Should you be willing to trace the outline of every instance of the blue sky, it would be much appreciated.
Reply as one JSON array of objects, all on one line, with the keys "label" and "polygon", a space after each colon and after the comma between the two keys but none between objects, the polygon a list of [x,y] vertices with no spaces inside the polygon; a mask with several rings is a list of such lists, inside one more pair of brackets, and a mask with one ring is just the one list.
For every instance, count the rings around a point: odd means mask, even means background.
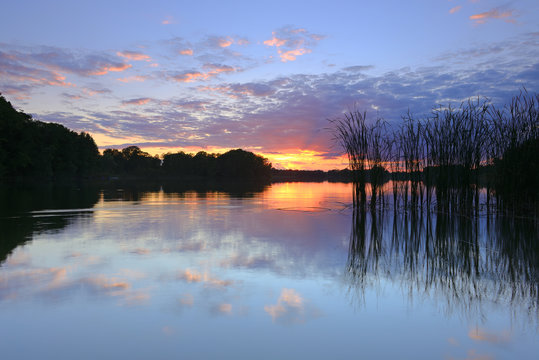
[{"label": "blue sky", "polygon": [[22,1],[4,3],[0,15],[0,92],[18,108],[33,114],[36,119],[61,123],[74,130],[90,132],[101,148],[137,145],[153,154],[160,154],[170,151],[221,151],[239,147],[266,155],[277,167],[314,169],[343,168],[345,164],[328,128],[328,120],[356,106],[373,118],[380,116],[390,122],[397,121],[409,109],[418,116],[424,116],[437,104],[457,104],[471,97],[484,96],[499,104],[504,104],[523,87],[535,93],[539,84],[539,1],[438,0],[422,1],[155,1],[151,2],[133,1]]}]

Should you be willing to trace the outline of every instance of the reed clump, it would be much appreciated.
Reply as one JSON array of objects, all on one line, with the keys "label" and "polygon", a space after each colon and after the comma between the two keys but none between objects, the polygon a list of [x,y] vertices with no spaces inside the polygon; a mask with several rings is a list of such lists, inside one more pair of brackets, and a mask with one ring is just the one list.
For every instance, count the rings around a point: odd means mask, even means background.
[{"label": "reed clump", "polygon": [[[354,173],[354,207],[365,207],[369,200],[372,208],[386,205],[385,196],[381,189],[386,177],[382,175],[387,169],[391,170],[393,206],[415,211],[424,207],[442,212],[478,213],[480,209],[516,212],[524,211],[536,217],[539,200],[538,192],[539,186],[539,95],[530,93],[523,89],[518,95],[514,96],[510,104],[499,108],[491,104],[488,99],[477,98],[466,101],[455,107],[451,105],[435,107],[428,117],[417,119],[410,111],[401,118],[401,122],[390,127],[383,119],[367,122],[367,113],[353,110],[333,120],[335,138],[348,155],[349,167]],[[366,184],[370,183],[370,199],[367,199]]]}]

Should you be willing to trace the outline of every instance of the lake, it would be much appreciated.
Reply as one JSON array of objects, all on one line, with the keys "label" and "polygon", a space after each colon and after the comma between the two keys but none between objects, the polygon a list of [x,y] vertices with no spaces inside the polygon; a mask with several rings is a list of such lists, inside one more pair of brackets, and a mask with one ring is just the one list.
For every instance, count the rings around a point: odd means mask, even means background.
[{"label": "lake", "polygon": [[0,189],[0,324],[0,352],[3,359],[349,359],[537,359],[539,352],[539,246],[537,222],[523,218],[512,219],[494,215],[473,217],[397,210],[359,212],[352,207],[352,184],[327,183],[283,183],[247,188],[239,186],[209,189],[202,186],[177,186],[81,188]]}]

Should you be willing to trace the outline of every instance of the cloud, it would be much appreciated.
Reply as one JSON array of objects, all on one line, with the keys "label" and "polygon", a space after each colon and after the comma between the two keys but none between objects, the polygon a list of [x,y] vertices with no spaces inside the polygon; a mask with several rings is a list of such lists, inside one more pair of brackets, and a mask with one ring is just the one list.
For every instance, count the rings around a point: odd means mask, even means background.
[{"label": "cloud", "polygon": [[29,254],[25,252],[18,251],[7,258],[5,264],[10,266],[11,267],[22,266],[26,266],[30,264],[31,262],[31,258]]},{"label": "cloud", "polygon": [[249,40],[245,38],[237,38],[236,40],[236,44],[241,45],[239,46],[244,46],[250,44]]},{"label": "cloud", "polygon": [[188,294],[184,294],[180,297],[179,302],[182,306],[192,306],[194,303],[194,298],[192,294],[186,293]]},{"label": "cloud", "polygon": [[374,69],[374,66],[372,65],[358,65],[354,66],[351,66],[343,68],[343,71],[356,72],[361,72],[370,70]]},{"label": "cloud", "polygon": [[168,16],[160,22],[162,23],[160,24],[167,25],[174,24],[175,22],[174,18],[172,16]]},{"label": "cloud", "polygon": [[260,97],[273,95],[275,93],[276,89],[271,86],[267,84],[259,83],[247,83],[241,84],[237,83],[235,84],[227,84],[229,85],[211,87],[211,86],[200,87],[197,89],[204,91],[215,91],[226,94],[229,94],[235,97],[242,95],[256,96]]},{"label": "cloud", "polygon": [[147,78],[147,76],[135,75],[137,76],[131,76],[123,78],[118,78],[115,80],[126,83],[137,82],[144,82]]},{"label": "cloud", "polygon": [[475,351],[477,350],[472,349],[467,351],[467,355],[465,359],[459,358],[455,358],[451,356],[448,357],[448,360],[493,360],[496,358],[492,356],[487,354],[480,354]]},{"label": "cloud", "polygon": [[278,50],[279,55],[280,53],[281,61],[284,61],[282,62],[292,61],[296,60],[297,57],[311,52],[311,49],[301,48],[287,51]]},{"label": "cloud", "polygon": [[104,75],[110,72],[121,72],[126,70],[132,67],[132,65],[128,64],[122,64],[120,65],[112,65],[108,66],[106,65],[88,73],[88,75]]},{"label": "cloud", "polygon": [[229,280],[223,280],[216,278],[212,276],[207,272],[201,273],[195,270],[187,269],[179,273],[178,278],[183,280],[189,283],[201,283],[206,286],[218,288],[224,288],[229,286],[233,284],[233,282]]},{"label": "cloud", "polygon": [[78,100],[83,99],[83,96],[75,94],[63,93],[61,95],[66,98],[72,100]]},{"label": "cloud", "polygon": [[111,92],[111,90],[106,88],[101,88],[85,87],[87,88],[83,88],[82,90],[85,95],[92,96],[104,94],[110,94]]},{"label": "cloud", "polygon": [[[135,254],[142,255],[146,255],[151,253],[151,250],[146,248],[137,248],[129,251],[130,253]],[[145,104],[151,100],[147,98],[145,99],[141,99],[142,104]],[[141,105],[139,104],[138,104],[136,105]]]},{"label": "cloud", "polygon": [[193,49],[183,49],[179,51],[179,54],[183,55],[192,56],[193,54]]},{"label": "cloud", "polygon": [[151,57],[148,55],[139,52],[129,51],[124,51],[122,52],[117,52],[116,54],[121,57],[131,60],[136,61],[151,61]]},{"label": "cloud", "polygon": [[[198,45],[200,47],[205,47],[211,49],[225,49],[229,47],[235,43],[236,41],[233,37],[227,36],[209,36],[204,42]],[[242,39],[243,43],[244,39]]]},{"label": "cloud", "polygon": [[17,84],[1,83],[0,81],[0,88],[2,95],[11,95],[14,99],[19,100],[24,100],[30,98],[29,94],[33,88],[31,85],[21,84]]},{"label": "cloud", "polygon": [[457,13],[457,12],[461,10],[462,6],[458,5],[459,6],[456,6],[450,9],[449,12],[451,14]]},{"label": "cloud", "polygon": [[[205,147],[209,144],[216,147],[256,149],[260,152],[289,153],[299,153],[307,151],[316,167],[316,161],[335,155],[338,149],[332,138],[328,120],[340,116],[355,104],[360,109],[368,110],[368,118],[380,116],[391,123],[400,120],[400,116],[410,109],[418,116],[428,115],[436,104],[458,103],[474,96],[486,96],[496,103],[507,103],[523,84],[528,88],[539,87],[539,78],[535,75],[539,66],[530,66],[528,61],[504,63],[505,54],[496,61],[477,66],[470,70],[440,66],[400,70],[374,76],[352,71],[339,71],[323,74],[282,77],[266,81],[241,83],[224,83],[195,88],[202,91],[195,91],[184,97],[147,103],[142,114],[125,111],[90,113],[85,117],[72,119],[63,113],[55,120],[52,115],[45,118],[66,123],[76,121],[77,128],[87,126],[100,132],[97,125],[113,130],[114,137],[139,137],[147,140],[133,145],[159,147]],[[116,145],[123,146],[127,143],[123,142]]]},{"label": "cloud", "polygon": [[[21,86],[26,85],[28,89],[38,86],[72,86],[73,84],[65,81],[66,77],[56,70],[51,68],[51,66],[43,68],[32,63],[32,59],[24,54],[16,52],[7,53],[0,51],[0,77],[2,82],[16,83],[20,90],[22,90]],[[12,90],[16,88],[16,86],[12,86]]]},{"label": "cloud", "polygon": [[272,32],[272,38],[263,42],[265,46],[276,47],[282,62],[295,61],[297,57],[305,54],[312,53],[312,48],[325,37],[323,35],[313,34],[309,33],[306,29],[298,28],[285,27]]},{"label": "cloud", "polygon": [[226,38],[220,38],[218,41],[218,43],[219,47],[224,48],[231,46],[233,43],[234,42],[232,38],[228,37]]},{"label": "cloud", "polygon": [[[378,74],[365,72],[371,66],[359,65],[325,73],[282,76],[260,81],[236,82],[216,81],[221,73],[231,74],[237,68],[213,63],[185,73],[163,73],[170,78],[176,76],[178,81],[202,81],[215,80],[210,83],[195,83],[187,93],[168,98],[154,99],[143,106],[135,106],[137,102],[116,111],[99,111],[90,108],[76,113],[60,112],[38,114],[41,119],[60,123],[78,131],[89,131],[97,139],[107,139],[100,146],[124,147],[130,145],[145,147],[204,149],[210,147],[225,149],[241,147],[256,152],[270,154],[282,164],[292,163],[301,157],[315,168],[323,161],[333,158],[340,150],[334,141],[328,120],[339,116],[354,106],[367,111],[368,118],[379,116],[391,123],[397,122],[409,108],[418,117],[429,115],[435,104],[457,104],[473,96],[487,96],[496,104],[506,104],[522,85],[529,89],[539,88],[539,49],[534,45],[538,36],[531,34],[516,41],[512,39],[479,47],[457,50],[443,55],[448,59],[434,66],[402,69]],[[96,84],[88,88],[94,91],[107,91]],[[122,98],[126,102],[144,98]],[[296,160],[286,156],[296,153]],[[5,78],[0,77],[0,85]]]},{"label": "cloud", "polygon": [[39,66],[58,72],[75,74],[81,76],[104,75],[110,72],[120,72],[125,70],[131,68],[131,65],[114,59],[109,55],[103,54],[80,51],[75,51],[53,47],[43,47],[35,49],[24,49],[25,52],[17,52],[18,59],[22,62]]},{"label": "cloud", "polygon": [[175,334],[176,332],[174,328],[170,326],[164,326],[162,329],[162,333],[165,335],[170,336]]},{"label": "cloud", "polygon": [[[11,92],[18,91],[18,96],[25,96],[34,89],[46,86],[72,87],[76,85],[72,79],[68,80],[67,75],[82,77],[102,76],[111,72],[123,72],[132,66],[108,54],[91,52],[82,50],[77,51],[64,49],[56,47],[25,47],[0,44],[0,86],[11,85]],[[18,89],[12,85],[17,84]]]},{"label": "cloud", "polygon": [[212,78],[217,76],[222,73],[228,73],[237,71],[237,69],[233,67],[227,65],[213,64],[204,64],[201,71],[196,70],[194,71],[187,71],[177,74],[171,76],[172,79],[178,82],[185,82],[185,83],[204,80],[208,80]]},{"label": "cloud", "polygon": [[489,11],[469,16],[470,20],[472,20],[477,24],[483,24],[492,19],[504,19],[505,22],[512,23],[516,23],[516,18],[515,10],[510,9],[506,10],[498,7]]},{"label": "cloud", "polygon": [[283,288],[279,297],[275,305],[266,305],[263,310],[270,315],[273,322],[279,322],[285,324],[303,323],[309,319],[315,318],[320,316],[320,311],[311,305],[306,303],[299,293],[292,289]]},{"label": "cloud", "polygon": [[232,312],[232,304],[228,303],[222,303],[211,307],[210,310],[211,313],[221,315],[230,315]]},{"label": "cloud", "polygon": [[179,82],[186,82],[184,83],[192,82],[200,80],[205,80],[209,78],[210,77],[206,74],[198,71],[187,71],[172,76],[171,78],[176,81]]},{"label": "cloud", "polygon": [[246,256],[234,255],[225,260],[221,261],[221,266],[226,267],[242,267],[255,269],[262,268],[269,268],[276,267],[275,260],[268,256],[260,256],[250,257]]},{"label": "cloud", "polygon": [[511,334],[509,331],[505,331],[498,333],[490,332],[484,329],[478,328],[470,329],[468,334],[469,338],[475,341],[486,342],[494,344],[505,344],[511,342]]},{"label": "cloud", "polygon": [[134,99],[126,100],[122,101],[122,105],[145,105],[151,101],[153,99],[149,98],[138,98]]},{"label": "cloud", "polygon": [[269,40],[264,41],[263,43],[268,46],[272,46],[279,47],[285,45],[287,40],[285,39],[281,39],[277,38],[275,32],[272,32],[272,38]]}]

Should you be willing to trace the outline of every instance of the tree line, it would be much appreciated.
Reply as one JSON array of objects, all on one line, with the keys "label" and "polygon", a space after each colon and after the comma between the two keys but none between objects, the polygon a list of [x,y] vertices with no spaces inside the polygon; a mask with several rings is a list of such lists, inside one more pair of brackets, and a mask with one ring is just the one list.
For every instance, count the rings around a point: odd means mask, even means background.
[{"label": "tree line", "polygon": [[123,149],[106,149],[101,156],[93,138],[86,132],[77,133],[59,124],[41,122],[24,113],[13,108],[12,104],[0,95],[0,179],[11,179],[26,178],[39,180],[48,179],[95,178],[122,177],[146,177],[207,178],[224,179],[228,178],[252,180],[269,180],[272,167],[268,160],[251,152],[240,149],[231,150],[222,154],[212,154],[201,151],[194,155],[183,152],[165,154],[161,157],[153,156],[136,146],[129,146]]},{"label": "tree line", "polygon": [[130,146],[121,150],[113,149],[107,149],[103,152],[102,161],[102,169],[106,174],[145,176],[152,175],[156,176],[179,177],[190,179],[197,178],[230,178],[266,180],[270,179],[272,166],[267,159],[253,153],[240,149],[231,150],[222,154],[207,153],[203,151],[193,154],[183,152],[167,153],[160,158],[146,153],[136,146]]},{"label": "tree line", "polygon": [[59,124],[42,122],[35,120],[29,115],[15,109],[4,97],[0,96],[0,178],[35,177],[47,178],[58,177],[81,177],[91,175],[97,170],[99,159],[99,151],[93,139],[89,134],[84,132],[78,133],[70,130]]}]

